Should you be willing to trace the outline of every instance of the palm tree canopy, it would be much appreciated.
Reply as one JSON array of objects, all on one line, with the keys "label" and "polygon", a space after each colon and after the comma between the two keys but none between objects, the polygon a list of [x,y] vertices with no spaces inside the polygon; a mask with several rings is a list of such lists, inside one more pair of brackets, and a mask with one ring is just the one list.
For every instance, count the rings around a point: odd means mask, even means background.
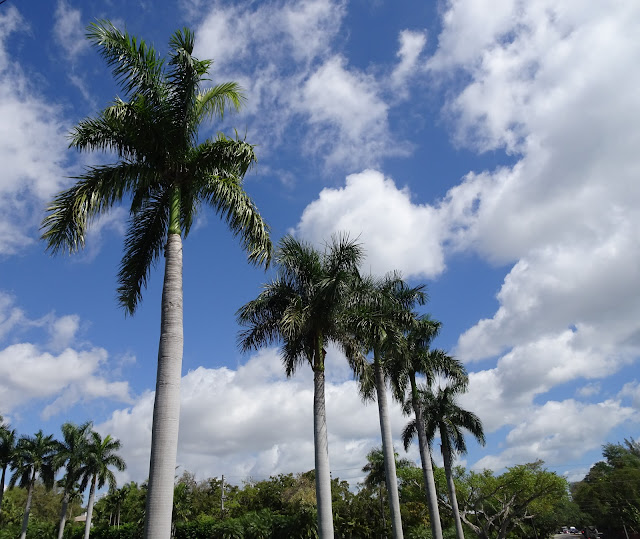
[{"label": "palm tree canopy", "polygon": [[125,252],[120,265],[118,295],[120,303],[130,315],[134,313],[148,279],[151,268],[160,256],[168,234],[188,235],[196,213],[203,204],[212,207],[227,223],[232,232],[239,237],[251,263],[269,265],[272,248],[267,226],[242,186],[244,175],[255,161],[254,148],[243,140],[231,139],[221,133],[198,144],[199,128],[203,121],[213,117],[222,118],[228,108],[238,109],[244,100],[241,88],[232,81],[203,90],[202,85],[212,61],[193,58],[194,35],[188,28],[175,32],[169,41],[168,63],[160,58],[153,47],[116,28],[108,21],[99,21],[90,25],[87,36],[110,66],[127,100],[118,98],[96,117],[83,120],[70,133],[70,146],[82,150],[103,150],[117,155],[116,163],[87,168],[74,186],[58,194],[48,208],[42,224],[42,236],[51,252],[75,251],[84,246],[88,224],[119,202],[130,201],[128,229],[125,241]]},{"label": "palm tree canopy", "polygon": [[9,425],[4,425],[0,425],[0,470],[4,469],[10,465],[14,457],[16,442],[16,432],[14,429],[10,429]]},{"label": "palm tree canopy", "polygon": [[[420,404],[423,409],[425,432],[429,445],[433,443],[436,433],[440,433],[443,452],[447,448],[455,451],[459,454],[465,454],[467,450],[463,429],[472,434],[481,445],[486,444],[481,420],[477,415],[460,407],[456,401],[456,396],[466,389],[464,384],[453,384],[443,387],[439,387],[435,393],[428,387],[420,388]],[[405,428],[402,436],[405,449],[407,449],[416,433],[416,422],[414,418]]]},{"label": "palm tree canopy", "polygon": [[51,488],[54,482],[55,466],[53,460],[59,443],[50,435],[45,436],[41,429],[33,436],[21,436],[16,445],[15,454],[12,466],[15,471],[11,478],[9,485],[12,487],[17,483],[20,487],[27,488],[34,477],[39,475],[46,487]]},{"label": "palm tree canopy", "polygon": [[287,375],[292,375],[300,363],[309,362],[314,370],[324,370],[324,344],[330,341],[340,346],[352,363],[362,358],[361,347],[345,327],[344,313],[353,285],[359,278],[358,266],[363,257],[362,247],[345,236],[334,236],[322,254],[311,246],[288,235],[280,241],[275,258],[278,270],[275,279],[265,285],[259,296],[238,310],[237,317],[240,324],[248,328],[240,333],[239,341],[242,350],[257,349],[264,345],[277,342],[282,342],[281,352]]},{"label": "palm tree canopy", "polygon": [[63,424],[61,428],[63,437],[58,443],[57,451],[54,457],[54,463],[56,468],[60,468],[64,466],[66,471],[64,482],[65,490],[70,490],[78,479],[80,470],[88,456],[89,444],[89,438],[92,426],[92,422],[86,422],[79,426],[68,422]]},{"label": "palm tree canopy", "polygon": [[[384,461],[383,451],[381,447],[375,447],[369,451],[366,457],[367,459],[367,464],[362,468],[362,472],[368,473],[364,481],[364,485],[371,488],[377,487],[384,484],[386,479]],[[406,468],[412,468],[416,466],[411,460],[406,458],[398,459],[398,453],[394,451],[394,456],[396,467],[397,469]]]},{"label": "palm tree canopy", "polygon": [[123,472],[126,468],[126,463],[116,452],[120,450],[121,444],[119,440],[113,439],[109,434],[103,439],[98,432],[91,431],[85,460],[78,473],[81,480],[81,491],[84,491],[89,482],[95,477],[97,478],[97,487],[101,488],[107,483],[112,491],[116,486],[115,476],[111,469],[112,467]]}]

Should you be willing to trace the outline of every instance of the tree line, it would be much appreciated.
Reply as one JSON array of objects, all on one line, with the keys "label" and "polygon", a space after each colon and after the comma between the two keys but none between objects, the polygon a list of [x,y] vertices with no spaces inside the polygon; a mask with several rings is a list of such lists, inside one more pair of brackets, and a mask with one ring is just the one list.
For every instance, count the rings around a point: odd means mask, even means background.
[{"label": "tree line", "polygon": [[[126,467],[124,460],[117,454],[121,446],[120,442],[109,435],[103,437],[92,428],[92,422],[87,422],[79,426],[72,423],[66,423],[61,426],[62,436],[59,441],[52,435],[45,435],[41,429],[34,436],[24,435],[18,437],[15,429],[4,423],[0,415],[0,465],[2,469],[0,481],[0,524],[10,524],[11,516],[7,517],[4,511],[5,480],[8,469],[12,472],[8,485],[10,490],[17,485],[26,493],[19,534],[20,539],[26,539],[34,494],[39,490],[52,490],[55,485],[59,500],[57,538],[62,539],[70,509],[77,508],[84,492],[89,488],[83,539],[88,539],[90,534],[93,508],[97,490],[108,484],[111,489],[115,489],[116,483],[112,467],[122,472]],[[62,475],[59,481],[54,480],[59,471]]]}]

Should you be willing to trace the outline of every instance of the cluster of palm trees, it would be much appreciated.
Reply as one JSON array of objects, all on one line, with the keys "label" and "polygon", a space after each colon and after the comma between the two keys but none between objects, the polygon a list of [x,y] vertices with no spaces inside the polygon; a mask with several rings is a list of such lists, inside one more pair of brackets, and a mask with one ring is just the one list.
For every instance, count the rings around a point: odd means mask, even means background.
[{"label": "cluster of palm trees", "polygon": [[2,469],[0,484],[0,515],[2,510],[2,498],[4,491],[6,471],[12,469],[9,489],[17,484],[27,490],[27,499],[23,519],[20,539],[26,538],[33,491],[38,478],[48,488],[53,488],[57,471],[63,471],[63,476],[58,482],[63,494],[58,533],[58,539],[62,538],[66,521],[69,503],[80,496],[89,488],[89,493],[84,538],[88,539],[91,525],[92,514],[97,490],[108,484],[110,489],[115,489],[116,483],[112,467],[122,472],[126,467],[125,462],[117,453],[121,446],[120,441],[108,435],[103,438],[100,434],[92,429],[92,423],[88,422],[78,426],[72,423],[62,424],[62,440],[57,440],[51,435],[46,435],[40,430],[33,436],[23,435],[18,438],[15,429],[4,423],[0,416],[0,465]]},{"label": "cluster of palm trees", "polygon": [[[309,365],[314,372],[314,437],[318,529],[321,539],[334,537],[324,389],[326,348],[330,342],[341,349],[359,381],[359,389],[364,400],[377,399],[379,412],[385,473],[394,539],[403,538],[392,437],[387,407],[387,388],[391,389],[393,395],[413,417],[403,435],[406,448],[417,433],[433,538],[442,539],[442,535],[431,454],[431,448],[436,432],[440,433],[443,456],[451,490],[449,496],[454,506],[455,490],[451,476],[451,465],[454,454],[466,450],[461,428],[467,429],[483,444],[484,440],[481,422],[473,413],[460,409],[454,397],[466,389],[468,376],[462,363],[441,350],[429,347],[440,330],[440,323],[416,312],[416,307],[426,302],[424,286],[411,287],[396,273],[380,278],[361,275],[360,268],[364,255],[362,246],[343,235],[333,237],[322,252],[290,235],[282,238],[275,256],[277,275],[256,298],[239,309],[236,317],[244,329],[238,337],[243,350],[257,349],[268,344],[279,344],[286,373],[289,377],[303,364]],[[459,517],[455,510],[457,537],[464,538]],[[433,389],[441,383],[445,384],[435,394]]]}]

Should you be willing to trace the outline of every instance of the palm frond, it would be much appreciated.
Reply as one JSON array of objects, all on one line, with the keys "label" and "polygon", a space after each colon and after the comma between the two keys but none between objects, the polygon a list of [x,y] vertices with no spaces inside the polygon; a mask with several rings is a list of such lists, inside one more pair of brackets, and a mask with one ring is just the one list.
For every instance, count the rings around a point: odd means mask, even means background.
[{"label": "palm frond", "polygon": [[199,93],[196,102],[196,116],[201,119],[216,118],[223,119],[224,114],[228,107],[238,111],[246,101],[242,88],[237,82],[227,82],[215,86]]},{"label": "palm frond", "polygon": [[42,237],[47,243],[47,249],[54,253],[64,250],[74,252],[84,246],[87,226],[94,217],[106,211],[115,203],[121,201],[124,195],[131,191],[137,179],[151,173],[144,163],[133,163],[124,161],[117,164],[89,168],[85,174],[76,178],[78,182],[72,187],[58,194],[46,210],[47,214],[41,223]]},{"label": "palm frond", "polygon": [[118,292],[119,303],[123,306],[128,314],[133,314],[142,296],[142,289],[146,287],[150,269],[161,254],[166,238],[169,216],[169,194],[167,190],[146,199],[139,210],[131,216],[125,243],[125,252],[122,259],[118,276],[119,283]]},{"label": "palm frond", "polygon": [[99,50],[100,54],[112,69],[113,76],[120,85],[125,94],[130,95],[135,93],[143,95],[155,102],[160,102],[166,93],[162,84],[163,78],[163,61],[152,47],[148,46],[144,41],[119,30],[109,20],[99,20],[89,25],[86,36]]}]

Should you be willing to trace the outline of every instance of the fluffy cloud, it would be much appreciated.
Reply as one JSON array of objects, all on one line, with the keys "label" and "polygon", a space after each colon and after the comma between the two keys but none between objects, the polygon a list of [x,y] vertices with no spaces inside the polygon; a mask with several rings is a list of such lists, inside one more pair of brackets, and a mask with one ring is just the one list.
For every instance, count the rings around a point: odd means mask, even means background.
[{"label": "fluffy cloud", "polygon": [[357,238],[365,245],[367,254],[366,264],[374,274],[383,274],[389,271],[399,270],[406,276],[435,276],[444,270],[441,222],[438,218],[436,209],[431,206],[414,203],[408,188],[399,189],[392,180],[375,170],[368,170],[347,177],[345,188],[326,188],[321,191],[318,198],[306,207],[296,228],[296,233],[306,239],[320,245],[334,232],[348,232],[352,238]]},{"label": "fluffy cloud", "polygon": [[69,58],[74,58],[89,48],[89,43],[85,38],[85,25],[82,20],[80,10],[72,8],[65,0],[59,0],[55,12],[55,19],[54,34],[57,41],[62,47]]},{"label": "fluffy cloud", "polygon": [[400,46],[397,55],[400,60],[398,64],[394,69],[391,75],[391,80],[395,89],[401,96],[405,97],[408,93],[406,87],[407,81],[419,71],[419,67],[418,60],[426,44],[426,33],[407,30],[403,30],[399,36]]},{"label": "fluffy cloud", "polygon": [[[214,5],[196,30],[196,55],[216,60],[216,76],[239,81],[247,89],[248,103],[243,116],[249,123],[253,139],[259,140],[261,152],[270,152],[280,144],[286,144],[286,136],[302,136],[306,154],[322,159],[327,167],[343,166],[351,169],[378,164],[384,156],[405,155],[410,151],[410,144],[391,137],[387,118],[389,106],[385,101],[382,87],[375,77],[350,66],[343,56],[335,52],[341,24],[346,12],[344,1],[308,0],[294,3],[277,2],[248,7]],[[398,77],[406,77],[410,64],[415,63],[419,39],[416,34],[404,34]],[[308,122],[309,129],[301,132],[297,125],[302,120]]]},{"label": "fluffy cloud", "polygon": [[[285,378],[279,355],[275,349],[263,349],[236,370],[198,368],[183,376],[181,391],[182,399],[178,463],[181,468],[196,472],[199,478],[224,475],[235,483],[250,478],[261,479],[273,474],[306,471],[313,468],[313,385],[311,369],[303,367],[290,379]],[[354,482],[362,477],[361,468],[366,461],[366,453],[380,442],[378,415],[375,403],[364,406],[361,401],[354,380],[327,381],[326,393],[330,459],[334,475]],[[111,418],[96,428],[123,440],[123,455],[129,465],[123,479],[143,480],[148,472],[148,465],[154,393],[148,392],[141,396],[133,407],[114,412]],[[395,403],[389,407],[397,447],[401,447],[399,437],[406,420]],[[333,350],[327,359],[327,373],[343,373],[346,361]]]},{"label": "fluffy cloud", "polygon": [[36,320],[29,319],[22,310],[15,306],[12,298],[0,291],[0,337],[4,340],[10,337],[15,340],[20,333],[30,329],[43,330],[50,335],[48,344],[40,345],[29,342],[18,342],[0,349],[0,400],[3,404],[2,412],[10,413],[29,403],[37,402],[43,404],[42,416],[45,420],[79,403],[106,398],[119,402],[131,402],[128,382],[110,380],[108,355],[105,349],[94,347],[73,348],[81,321],[77,315],[68,315],[60,317],[50,314]]},{"label": "fluffy cloud", "polygon": [[4,96],[0,103],[0,117],[4,118],[0,125],[0,160],[3,168],[0,180],[0,254],[14,254],[33,241],[31,232],[40,219],[42,206],[63,184],[65,180],[65,158],[67,150],[65,138],[67,127],[58,109],[34,91],[19,65],[12,62],[6,48],[6,40],[10,34],[25,26],[16,8],[8,4],[0,13],[0,93]]}]

